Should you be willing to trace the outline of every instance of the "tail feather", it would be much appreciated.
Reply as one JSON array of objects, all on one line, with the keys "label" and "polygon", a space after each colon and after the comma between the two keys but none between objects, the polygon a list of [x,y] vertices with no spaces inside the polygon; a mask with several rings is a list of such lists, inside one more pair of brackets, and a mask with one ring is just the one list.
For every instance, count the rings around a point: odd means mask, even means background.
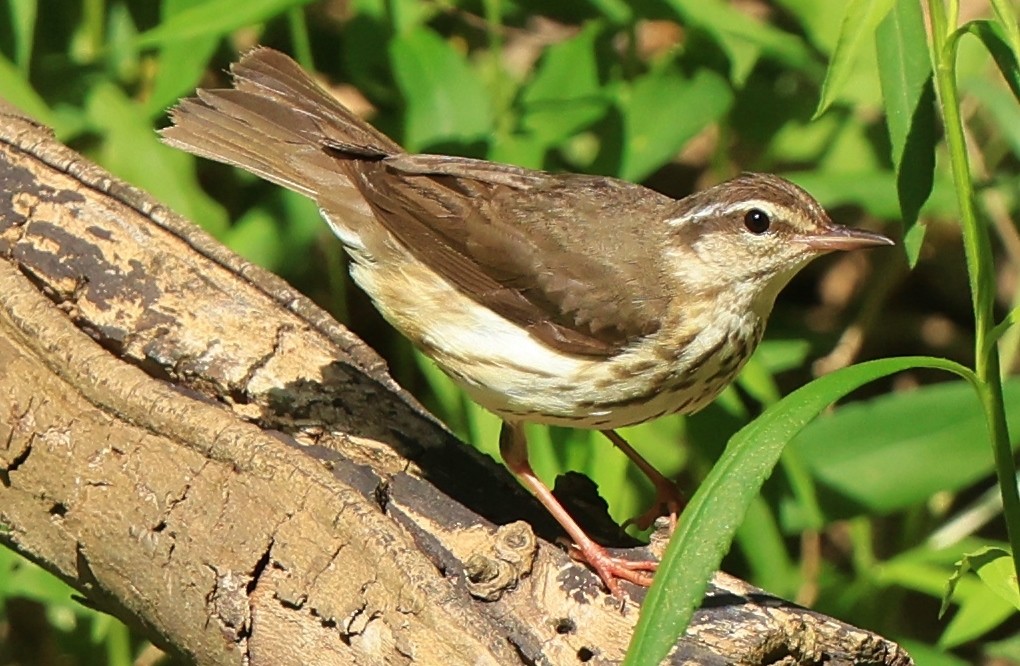
[{"label": "tail feather", "polygon": [[280,103],[289,107],[299,114],[317,121],[318,139],[324,134],[327,138],[336,141],[330,146],[343,150],[378,157],[403,152],[401,147],[384,134],[355,115],[321,87],[293,60],[284,54],[269,48],[255,48],[231,68],[236,88]]},{"label": "tail feather", "polygon": [[353,159],[374,159],[403,152],[396,143],[356,116],[317,84],[292,59],[269,48],[256,48],[231,67],[235,89],[200,90],[197,97],[183,100],[170,113],[174,125],[161,131],[164,142],[198,155],[244,168],[270,181],[316,199],[338,188],[353,188],[337,165],[338,154],[347,154]]}]

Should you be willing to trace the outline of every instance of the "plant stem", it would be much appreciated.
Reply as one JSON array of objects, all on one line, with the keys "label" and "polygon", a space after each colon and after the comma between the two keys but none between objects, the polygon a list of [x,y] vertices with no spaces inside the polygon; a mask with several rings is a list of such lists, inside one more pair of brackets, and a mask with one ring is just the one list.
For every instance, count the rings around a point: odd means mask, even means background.
[{"label": "plant stem", "polygon": [[[997,340],[993,315],[993,296],[995,292],[992,249],[988,231],[978,220],[955,75],[956,50],[961,33],[949,22],[943,0],[928,0],[932,26],[932,43],[936,83],[941,104],[951,168],[960,208],[961,226],[975,318],[975,373],[978,379],[976,389],[989,428],[1015,572],[1020,580],[1020,495],[1018,491],[1004,408]],[[950,4],[954,21],[956,14],[956,3],[951,0]]]}]

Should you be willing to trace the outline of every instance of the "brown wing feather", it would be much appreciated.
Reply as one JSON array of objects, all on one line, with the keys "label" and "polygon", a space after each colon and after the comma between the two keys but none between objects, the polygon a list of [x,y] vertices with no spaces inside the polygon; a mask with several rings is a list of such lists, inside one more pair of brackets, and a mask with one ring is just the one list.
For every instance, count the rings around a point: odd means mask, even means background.
[{"label": "brown wing feather", "polygon": [[381,223],[423,261],[477,301],[531,331],[534,336],[553,347],[569,353],[607,356],[616,354],[633,341],[659,330],[667,299],[656,244],[676,201],[639,186],[610,179],[581,176],[559,176],[483,161],[422,155],[401,155],[377,162],[347,162],[355,183]]}]

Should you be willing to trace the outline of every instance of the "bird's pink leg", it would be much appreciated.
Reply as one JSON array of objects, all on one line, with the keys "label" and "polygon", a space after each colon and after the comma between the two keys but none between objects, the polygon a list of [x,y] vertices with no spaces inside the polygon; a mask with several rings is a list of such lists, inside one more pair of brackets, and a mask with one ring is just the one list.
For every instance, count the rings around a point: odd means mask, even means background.
[{"label": "bird's pink leg", "polygon": [[571,556],[585,563],[595,571],[608,589],[615,597],[623,599],[623,594],[618,581],[625,580],[645,588],[651,584],[653,578],[646,572],[653,572],[659,564],[653,561],[632,561],[611,556],[606,549],[593,541],[567,512],[545,484],[534,474],[528,459],[527,445],[522,423],[504,423],[500,436],[500,451],[506,465],[533,493],[573,540],[574,547]]},{"label": "bird's pink leg", "polygon": [[617,433],[613,429],[600,431],[637,466],[652,483],[656,491],[656,495],[653,505],[644,513],[629,520],[625,524],[633,524],[643,530],[651,526],[657,517],[667,515],[670,521],[670,533],[676,530],[679,515],[686,503],[680,491],[675,483],[665,477],[657,470]]}]

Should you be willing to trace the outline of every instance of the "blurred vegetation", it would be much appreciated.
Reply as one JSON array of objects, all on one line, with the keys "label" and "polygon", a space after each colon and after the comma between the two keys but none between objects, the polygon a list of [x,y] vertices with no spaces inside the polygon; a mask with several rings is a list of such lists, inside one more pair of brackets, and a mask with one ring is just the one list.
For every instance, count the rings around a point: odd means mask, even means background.
[{"label": "blurred vegetation", "polygon": [[[163,147],[152,130],[166,124],[165,108],[198,86],[225,86],[227,65],[256,43],[290,52],[346,102],[410,150],[470,155],[533,167],[620,176],[678,197],[746,170],[777,172],[806,187],[843,224],[875,228],[904,241],[899,248],[816,261],[781,294],[765,342],[736,385],[698,416],[660,420],[623,433],[659,468],[692,490],[704,478],[731,435],[767,407],[812,378],[866,359],[921,353],[975,366],[976,329],[959,221],[963,215],[949,165],[954,155],[935,116],[928,52],[890,52],[891,35],[919,25],[920,3],[794,0],[594,0],[551,3],[531,0],[10,0],[0,10],[0,95],[52,127],[60,139],[194,220],[237,252],[275,271],[317,300],[388,358],[393,374],[468,441],[495,455],[498,421],[470,403],[384,323],[347,277],[343,254],[310,202],[245,174]],[[964,554],[1008,546],[986,421],[968,383],[928,369],[912,369],[872,383],[805,428],[785,449],[779,468],[753,501],[722,568],[772,592],[904,643],[919,664],[1020,663],[1020,627],[1015,606],[974,573],[960,572],[951,607],[941,620],[938,612],[946,584]],[[1020,195],[1020,104],[980,37],[961,40],[953,61],[981,229],[991,230],[993,256],[981,259],[995,286],[989,306],[1000,318],[1020,301],[1020,237],[1015,223]],[[118,624],[71,599],[71,590],[8,551],[0,551],[0,664],[124,664],[152,659],[152,651]],[[652,491],[640,474],[602,438],[583,432],[535,428],[531,433],[534,468],[549,482],[568,468],[590,476],[620,522],[644,509]],[[1007,423],[1014,434],[1020,426],[1020,381],[1008,377],[1017,369],[1020,336],[1013,327],[1000,338]],[[998,2],[1003,59],[1016,49],[1016,4]],[[961,23],[994,15],[987,3],[949,1]],[[912,61],[929,69],[919,88],[889,64]],[[890,112],[898,94],[928,113],[906,118]]]}]

